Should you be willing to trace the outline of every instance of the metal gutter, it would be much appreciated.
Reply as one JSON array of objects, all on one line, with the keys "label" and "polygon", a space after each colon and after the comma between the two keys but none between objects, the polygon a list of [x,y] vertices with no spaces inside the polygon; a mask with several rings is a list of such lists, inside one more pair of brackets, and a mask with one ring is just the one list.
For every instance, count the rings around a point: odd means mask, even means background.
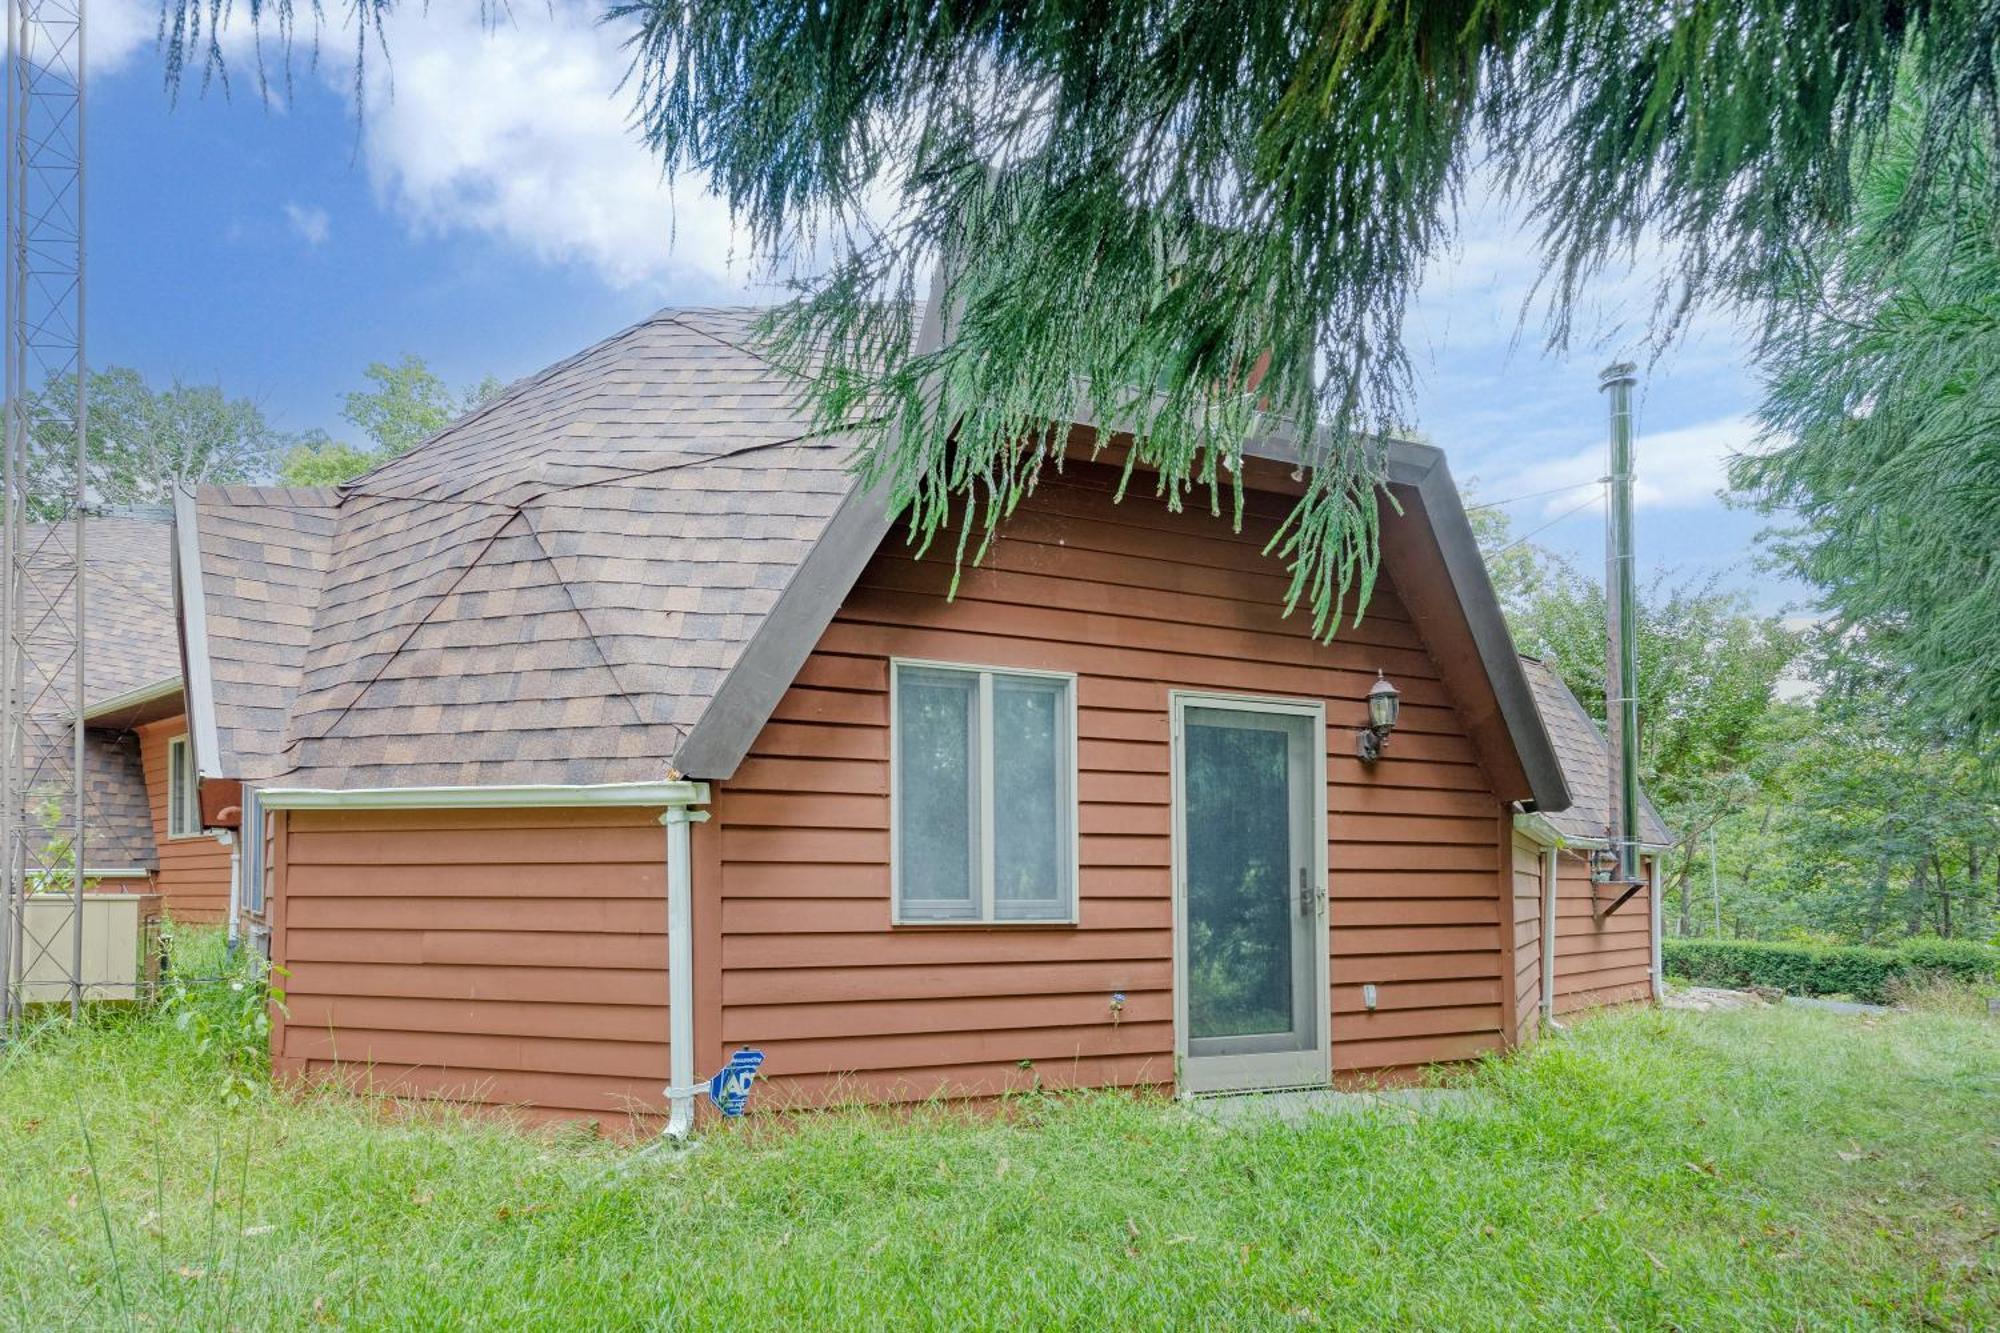
[{"label": "metal gutter", "polygon": [[[1536,813],[1515,813],[1513,820],[1514,828],[1543,846],[1555,846],[1568,849],[1603,850],[1616,846],[1615,842],[1608,838],[1583,837],[1565,834],[1556,828],[1554,824]],[[1639,846],[1641,851],[1650,854],[1664,854],[1672,850],[1673,844],[1642,842]]]},{"label": "metal gutter", "polygon": [[264,788],[257,793],[263,810],[358,809],[447,809],[668,807],[707,803],[710,789],[705,782],[672,780],[668,781],[595,784],[545,784],[348,789]]},{"label": "metal gutter", "polygon": [[183,675],[186,686],[186,704],[195,751],[197,781],[202,776],[224,776],[213,702],[213,686],[206,629],[206,614],[194,493],[178,487],[174,494],[174,583],[182,630]]}]

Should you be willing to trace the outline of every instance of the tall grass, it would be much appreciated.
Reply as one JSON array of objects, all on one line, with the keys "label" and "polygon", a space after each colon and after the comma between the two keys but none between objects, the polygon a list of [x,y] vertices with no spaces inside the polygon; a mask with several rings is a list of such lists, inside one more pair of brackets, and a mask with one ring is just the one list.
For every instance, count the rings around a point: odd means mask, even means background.
[{"label": "tall grass", "polygon": [[1471,1075],[1467,1100],[1420,1116],[1389,1109],[1289,1126],[1264,1122],[1226,1128],[1171,1104],[1112,1095],[1026,1098],[995,1118],[933,1108],[901,1121],[851,1111],[712,1130],[694,1154],[633,1164],[633,1148],[574,1129],[533,1133],[434,1110],[394,1114],[361,1099],[233,1091],[226,1052],[196,1050],[165,1015],[99,1015],[78,1030],[50,1029],[7,1056],[0,1080],[0,1305],[13,1327],[716,1327],[1258,1327],[1593,1328],[1996,1327],[2000,1317],[2000,1023],[1942,1012],[1856,1019],[1782,1008],[1722,1014],[1619,1013]]}]

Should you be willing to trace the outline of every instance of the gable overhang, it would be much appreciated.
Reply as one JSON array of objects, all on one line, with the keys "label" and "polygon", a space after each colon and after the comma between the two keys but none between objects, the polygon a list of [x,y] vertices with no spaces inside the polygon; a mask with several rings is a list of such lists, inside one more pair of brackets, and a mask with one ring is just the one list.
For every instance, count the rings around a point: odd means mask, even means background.
[{"label": "gable overhang", "polygon": [[197,779],[225,776],[215,715],[213,683],[206,625],[206,608],[200,556],[198,519],[194,492],[184,487],[174,490],[173,580],[176,617],[179,626],[185,701],[191,740],[194,746]]},{"label": "gable overhang", "polygon": [[[1471,526],[1441,450],[1412,441],[1386,443],[1387,482],[1403,512],[1384,514],[1381,554],[1418,625],[1502,799],[1534,809],[1558,811],[1569,808],[1570,796],[1554,749],[1526,678]],[[731,778],[878,548],[892,531],[896,518],[886,483],[852,489],[676,752],[672,766],[683,776],[719,781]],[[1245,456],[1295,467],[1302,457],[1294,440],[1274,434],[1246,442]]]},{"label": "gable overhang", "polygon": [[1380,551],[1486,765],[1498,796],[1535,810],[1562,811],[1572,802],[1557,755],[1522,667],[1483,557],[1442,449],[1397,439],[1387,444],[1386,480],[1402,512],[1383,515]]},{"label": "gable overhang", "polygon": [[90,729],[123,730],[176,715],[184,710],[182,677],[177,674],[89,704],[83,714],[84,725]]}]

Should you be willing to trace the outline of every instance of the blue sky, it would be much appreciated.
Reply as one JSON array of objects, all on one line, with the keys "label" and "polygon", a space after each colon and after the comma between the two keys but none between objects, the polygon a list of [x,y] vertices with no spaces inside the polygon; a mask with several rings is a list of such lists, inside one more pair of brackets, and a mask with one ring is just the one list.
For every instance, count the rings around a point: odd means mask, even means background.
[{"label": "blue sky", "polygon": [[[511,21],[491,30],[443,5],[393,21],[390,68],[377,60],[357,102],[347,37],[330,33],[320,68],[302,59],[263,96],[245,40],[233,35],[230,93],[192,81],[171,101],[151,39],[155,0],[95,0],[91,108],[91,362],[136,366],[154,380],[212,381],[259,402],[280,427],[345,432],[338,406],[368,362],[415,352],[454,384],[529,373],[666,304],[741,300],[753,294],[723,211],[691,181],[668,183],[626,128],[618,40],[567,1],[516,8]],[[1413,312],[1409,338],[1422,380],[1415,428],[1449,451],[1455,473],[1486,501],[1572,487],[1506,506],[1519,531],[1595,570],[1602,558],[1601,516],[1575,484],[1601,475],[1604,421],[1597,369],[1636,348],[1649,297],[1643,277],[1607,283],[1576,351],[1561,359],[1544,354],[1538,325],[1517,322],[1534,272],[1531,248],[1505,219],[1475,206],[1459,250],[1436,268]],[[1754,569],[1753,539],[1764,521],[1716,499],[1727,453],[1750,444],[1755,385],[1727,324],[1703,319],[1679,348],[1641,370],[1639,524],[1642,564],[1719,578],[1771,611],[1801,596]]]}]

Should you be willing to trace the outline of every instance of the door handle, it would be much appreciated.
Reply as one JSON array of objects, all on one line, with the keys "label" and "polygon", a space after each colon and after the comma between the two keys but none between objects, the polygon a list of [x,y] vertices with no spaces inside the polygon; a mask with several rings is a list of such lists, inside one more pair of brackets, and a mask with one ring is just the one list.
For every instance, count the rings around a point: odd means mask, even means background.
[{"label": "door handle", "polygon": [[1300,915],[1307,916],[1312,915],[1317,907],[1322,906],[1325,901],[1324,891],[1317,890],[1312,886],[1310,869],[1302,866],[1298,872],[1299,885],[1298,898]]}]

